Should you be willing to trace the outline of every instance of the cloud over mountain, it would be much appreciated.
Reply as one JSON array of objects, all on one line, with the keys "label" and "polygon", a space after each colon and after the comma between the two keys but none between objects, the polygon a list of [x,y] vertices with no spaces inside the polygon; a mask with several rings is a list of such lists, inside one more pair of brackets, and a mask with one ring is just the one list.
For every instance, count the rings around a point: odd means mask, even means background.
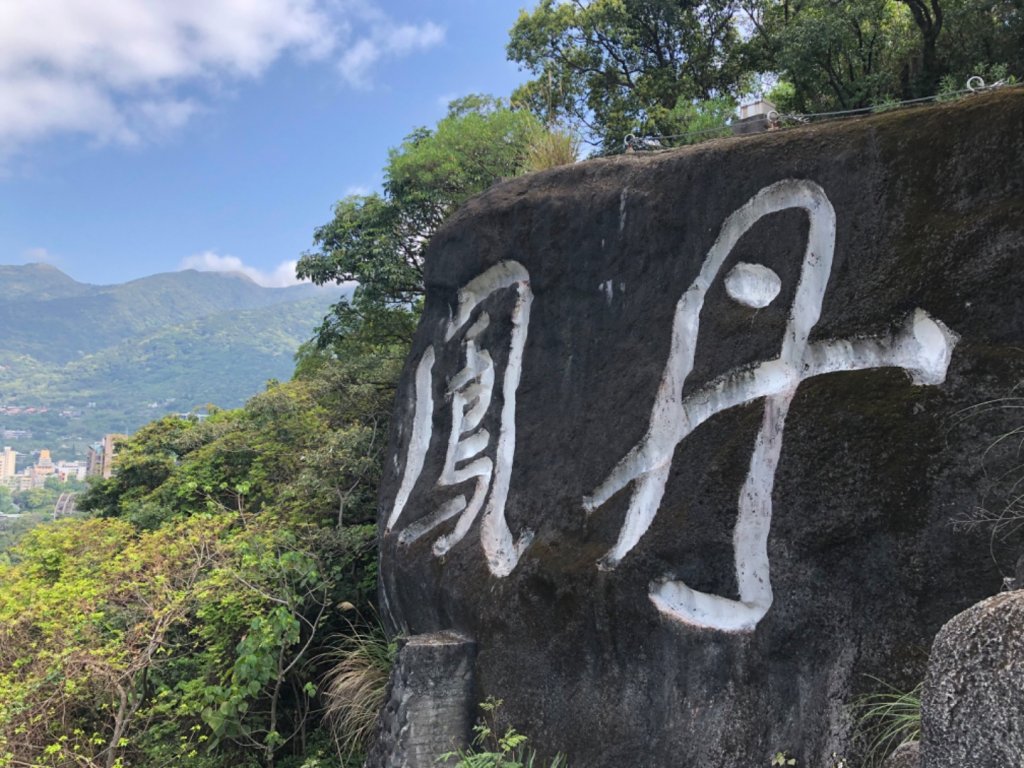
[{"label": "cloud over mountain", "polygon": [[187,257],[181,261],[180,269],[194,269],[199,271],[220,272],[237,272],[245,275],[259,285],[266,287],[284,287],[300,283],[295,274],[296,260],[284,261],[271,271],[267,271],[246,265],[240,258],[229,255],[220,255],[212,251],[205,251]]}]

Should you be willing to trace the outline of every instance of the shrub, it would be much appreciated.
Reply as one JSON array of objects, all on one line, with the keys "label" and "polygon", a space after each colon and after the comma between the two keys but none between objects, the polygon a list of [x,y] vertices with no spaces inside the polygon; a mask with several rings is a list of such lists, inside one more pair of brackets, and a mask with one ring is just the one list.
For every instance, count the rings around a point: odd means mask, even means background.
[{"label": "shrub", "polygon": [[[475,735],[471,747],[465,751],[461,749],[439,756],[438,762],[458,768],[543,768],[543,764],[539,762],[535,751],[525,746],[529,738],[510,726],[501,734],[496,725],[496,714],[503,701],[489,696],[480,706],[482,713],[481,721],[474,727]],[[547,764],[547,768],[567,768],[566,758],[559,753]],[[448,762],[457,759],[456,763]]]},{"label": "shrub", "polygon": [[387,640],[384,630],[379,621],[374,620],[362,629],[353,625],[351,633],[343,638],[337,661],[328,674],[325,689],[325,720],[329,724],[338,750],[343,759],[353,761],[366,751],[374,734],[379,713],[383,704],[388,680],[396,651],[396,644]]},{"label": "shrub", "polygon": [[553,127],[547,130],[539,131],[527,146],[524,162],[524,171],[531,172],[545,170],[575,163],[578,156],[580,145],[578,137],[572,132]]}]

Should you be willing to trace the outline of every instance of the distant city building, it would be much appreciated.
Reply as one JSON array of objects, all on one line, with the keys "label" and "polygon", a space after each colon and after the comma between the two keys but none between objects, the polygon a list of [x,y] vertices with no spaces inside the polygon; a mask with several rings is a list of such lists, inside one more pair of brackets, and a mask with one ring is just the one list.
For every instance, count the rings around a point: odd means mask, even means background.
[{"label": "distant city building", "polygon": [[0,455],[0,484],[9,485],[16,472],[16,459],[17,453],[9,447],[4,446],[2,455]]},{"label": "distant city building", "polygon": [[[19,472],[15,472],[17,453],[9,447],[4,447],[0,457],[0,484],[16,492],[43,488],[48,478],[56,478],[63,482],[71,480],[86,480],[88,465],[86,461],[53,461],[50,451],[46,448],[39,451],[36,463]],[[102,463],[97,463],[97,474],[102,473]],[[97,443],[97,447],[102,450],[102,443]]]},{"label": "distant city building", "polygon": [[86,466],[87,468],[86,472],[88,477],[99,476],[102,474],[102,455],[103,451],[102,442],[91,443],[87,450]]},{"label": "distant city building", "polygon": [[42,488],[48,478],[56,475],[56,469],[52,460],[49,449],[41,449],[36,464],[26,469],[22,474],[29,478],[29,486],[32,488]]},{"label": "distant city building", "polygon": [[104,451],[103,456],[102,473],[102,477],[106,479],[110,478],[113,472],[114,460],[116,452],[116,440],[124,439],[128,436],[121,434],[109,434],[104,436],[103,441],[103,447]]},{"label": "distant city building", "polygon": [[84,481],[87,475],[87,463],[84,461],[59,461],[56,465],[56,474],[63,483],[72,480]]},{"label": "distant city building", "polygon": [[87,455],[87,476],[100,476],[105,479],[110,478],[113,472],[113,463],[116,452],[116,441],[126,438],[124,434],[107,434],[101,442],[90,445]]}]

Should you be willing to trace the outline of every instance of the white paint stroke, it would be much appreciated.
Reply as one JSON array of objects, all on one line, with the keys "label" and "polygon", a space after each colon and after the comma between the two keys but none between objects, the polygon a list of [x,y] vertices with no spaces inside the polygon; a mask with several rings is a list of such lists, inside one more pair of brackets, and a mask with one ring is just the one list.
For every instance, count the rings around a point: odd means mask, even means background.
[{"label": "white paint stroke", "polygon": [[491,572],[498,577],[509,576],[535,535],[529,530],[524,530],[519,539],[515,540],[507,523],[505,507],[509,490],[515,447],[516,396],[521,377],[523,357],[529,322],[533,295],[528,282],[520,280],[517,284],[518,292],[511,319],[513,327],[508,362],[503,381],[503,400],[493,485],[481,526],[481,539]]},{"label": "white paint stroke", "polygon": [[386,527],[386,532],[390,532],[402,513],[418,478],[421,473],[426,455],[429,448],[432,434],[433,399],[432,390],[432,371],[435,360],[435,349],[431,346],[425,350],[417,367],[415,378],[415,398],[412,430],[406,452],[406,464],[401,483],[390,515]]},{"label": "white paint stroke", "polygon": [[525,267],[517,261],[501,261],[472,280],[459,291],[459,302],[456,315],[450,323],[445,338],[449,342],[462,326],[467,323],[473,311],[490,295],[504,288],[520,285],[529,290],[529,275]]},{"label": "white paint stroke", "polygon": [[453,530],[434,542],[433,551],[436,556],[442,556],[463,539],[475,521],[484,503],[493,471],[493,461],[484,455],[463,465],[464,461],[478,455],[485,449],[491,434],[480,425],[489,406],[494,384],[494,365],[488,350],[479,348],[476,339],[489,323],[488,313],[481,313],[478,319],[468,330],[464,339],[466,365],[454,375],[449,383],[448,395],[451,399],[451,425],[445,460],[437,486],[456,485],[475,478],[474,491],[468,503],[463,504],[459,518]]},{"label": "white paint stroke", "polygon": [[[734,557],[739,600],[693,590],[680,581],[667,580],[650,585],[653,604],[672,618],[700,627],[726,631],[752,631],[773,603],[767,545],[772,509],[772,491],[781,449],[785,417],[800,382],[823,373],[889,366],[904,368],[918,385],[943,382],[957,336],[922,310],[915,310],[896,334],[877,338],[808,343],[810,331],[818,321],[832,264],[836,222],[834,209],[821,187],[810,181],[789,179],[765,187],[726,219],[694,282],[677,303],[668,358],[645,437],[615,466],[607,478],[583,501],[585,509],[592,512],[629,483],[636,482],[617,542],[598,565],[611,570],[632,550],[650,526],[660,506],[676,446],[712,415],[759,398],[766,398],[764,418],[754,446],[747,478],[741,491],[734,535]],[[683,385],[692,370],[702,308],[708,288],[738,241],[761,217],[790,208],[801,208],[809,214],[810,227],[799,281],[778,358],[729,372],[683,399]],[[754,307],[772,292],[752,286],[748,277],[737,276],[729,296]]]},{"label": "white paint stroke", "polygon": [[778,275],[770,269],[760,264],[750,264],[741,262],[734,267],[725,278],[725,287],[728,295],[734,300],[748,307],[761,309],[768,306],[777,296],[781,289],[781,281]]}]

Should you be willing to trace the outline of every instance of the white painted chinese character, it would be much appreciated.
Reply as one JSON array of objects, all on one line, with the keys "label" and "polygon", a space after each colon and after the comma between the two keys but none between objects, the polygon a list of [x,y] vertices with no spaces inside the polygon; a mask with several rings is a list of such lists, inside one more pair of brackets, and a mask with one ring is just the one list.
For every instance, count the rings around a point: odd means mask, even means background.
[{"label": "white painted chinese character", "polygon": [[[611,570],[633,549],[650,526],[660,506],[676,446],[712,415],[763,397],[765,404],[762,423],[756,438],[747,476],[740,493],[733,541],[738,600],[695,590],[681,581],[668,579],[652,584],[649,598],[668,616],[696,626],[727,631],[751,631],[769,610],[773,599],[767,547],[772,511],[772,493],[788,409],[802,380],[827,373],[882,367],[898,367],[907,371],[915,384],[935,385],[943,382],[957,336],[921,309],[914,310],[897,333],[875,338],[809,342],[809,335],[818,320],[832,265],[836,223],[834,209],[820,186],[807,180],[783,180],[761,190],[726,219],[694,282],[677,303],[667,364],[655,399],[647,432],[584,502],[585,509],[593,512],[627,484],[634,483],[626,518],[616,543],[599,564]],[[751,366],[734,369],[683,398],[683,388],[692,368],[705,294],[739,239],[763,216],[792,208],[804,209],[810,217],[809,234],[799,281],[778,357]],[[738,264],[725,278],[725,288],[732,299],[751,307],[766,307],[777,295],[782,284],[777,275],[762,265]]]},{"label": "white painted chinese character", "polygon": [[[526,531],[515,541],[504,517],[515,448],[516,392],[518,388],[532,300],[528,272],[519,262],[505,261],[490,268],[460,290],[456,316],[446,325],[445,342],[450,342],[460,333],[466,365],[448,381],[447,395],[451,401],[451,424],[444,465],[435,487],[445,488],[471,483],[470,498],[461,493],[399,532],[399,542],[409,544],[458,515],[454,529],[438,538],[431,548],[436,556],[442,556],[466,536],[483,508],[480,530],[481,543],[492,574],[507,577],[532,539],[532,532]],[[389,532],[398,524],[422,470],[431,443],[434,408],[433,395],[433,369],[437,354],[433,345],[426,350],[418,363],[415,378],[415,402],[412,427],[403,476],[385,531]],[[479,345],[479,338],[491,322],[487,311],[474,312],[487,298],[505,289],[515,290],[516,298],[511,317],[511,335],[502,385],[502,402],[492,459],[486,452],[492,445],[492,435],[482,424],[491,404],[495,382],[495,367],[490,352]]]}]

